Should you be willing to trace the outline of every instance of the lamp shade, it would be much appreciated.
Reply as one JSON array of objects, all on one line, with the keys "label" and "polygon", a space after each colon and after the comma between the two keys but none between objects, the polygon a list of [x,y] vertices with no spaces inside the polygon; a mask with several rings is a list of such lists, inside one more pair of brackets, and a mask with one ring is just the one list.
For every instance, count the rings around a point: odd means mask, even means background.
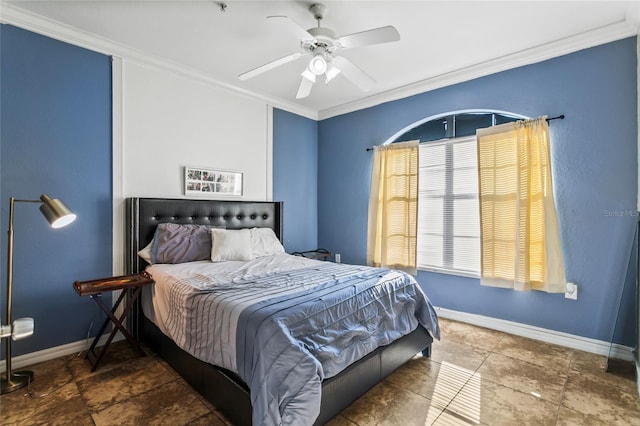
[{"label": "lamp shade", "polygon": [[66,226],[75,220],[76,216],[63,202],[58,199],[51,199],[48,195],[44,194],[39,198],[42,202],[40,209],[42,213],[53,228],[60,228]]}]

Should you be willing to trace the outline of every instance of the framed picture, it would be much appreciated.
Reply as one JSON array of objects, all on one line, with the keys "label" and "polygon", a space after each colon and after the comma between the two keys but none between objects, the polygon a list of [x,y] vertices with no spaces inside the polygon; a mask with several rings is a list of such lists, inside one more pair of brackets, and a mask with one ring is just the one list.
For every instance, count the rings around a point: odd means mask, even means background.
[{"label": "framed picture", "polygon": [[243,172],[219,170],[191,167],[187,166],[185,169],[185,195],[210,195],[239,196],[243,195]]}]

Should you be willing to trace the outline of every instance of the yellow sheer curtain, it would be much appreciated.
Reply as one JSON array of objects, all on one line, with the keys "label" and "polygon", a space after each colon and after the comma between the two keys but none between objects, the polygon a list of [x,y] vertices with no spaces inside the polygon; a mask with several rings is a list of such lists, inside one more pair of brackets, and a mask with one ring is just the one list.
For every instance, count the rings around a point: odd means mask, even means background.
[{"label": "yellow sheer curtain", "polygon": [[367,265],[378,266],[400,269],[415,274],[416,270],[417,208],[418,186],[418,140],[409,142],[395,143],[374,148],[374,153],[369,205],[367,254]]},{"label": "yellow sheer curtain", "polygon": [[525,290],[540,290],[548,292],[564,292],[566,287],[564,267],[552,188],[549,135],[546,117],[506,124],[477,130],[478,152],[480,221],[481,227],[481,283],[485,285]]}]

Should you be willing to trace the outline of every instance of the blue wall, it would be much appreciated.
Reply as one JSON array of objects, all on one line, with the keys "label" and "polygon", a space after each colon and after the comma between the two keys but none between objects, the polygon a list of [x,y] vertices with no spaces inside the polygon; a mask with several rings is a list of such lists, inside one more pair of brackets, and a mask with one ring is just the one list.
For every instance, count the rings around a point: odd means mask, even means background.
[{"label": "blue wall", "polygon": [[318,245],[342,254],[344,262],[364,264],[366,256],[367,210],[372,156],[365,148],[382,143],[399,130],[425,117],[463,109],[485,109],[502,110],[529,116],[566,114],[567,119],[551,123],[552,152],[557,205],[564,249],[567,278],[579,284],[579,300],[566,300],[562,294],[548,294],[534,291],[526,293],[480,286],[479,280],[419,271],[418,280],[436,306],[503,319],[602,340],[611,340],[621,293],[624,286],[634,233],[637,185],[636,39],[629,38],[539,63],[503,72],[325,120],[319,123],[318,152]]},{"label": "blue wall", "polygon": [[35,318],[35,333],[33,337],[13,343],[13,354],[18,355],[85,339],[90,323],[101,318],[93,301],[78,296],[71,286],[74,281],[111,275],[112,263],[111,61],[109,57],[3,24],[0,28],[1,92],[0,109],[0,179],[2,278],[0,302],[4,324],[6,295],[6,243],[9,197],[36,199],[43,193],[62,200],[78,215],[78,219],[65,229],[51,229],[35,204],[15,204],[15,221],[13,319],[26,316]]},{"label": "blue wall", "polygon": [[287,252],[312,250],[318,247],[317,227],[317,189],[318,185],[317,176],[318,163],[317,158],[318,134],[318,122],[278,109],[274,109],[273,114],[273,196],[275,200],[284,202],[284,244]]}]

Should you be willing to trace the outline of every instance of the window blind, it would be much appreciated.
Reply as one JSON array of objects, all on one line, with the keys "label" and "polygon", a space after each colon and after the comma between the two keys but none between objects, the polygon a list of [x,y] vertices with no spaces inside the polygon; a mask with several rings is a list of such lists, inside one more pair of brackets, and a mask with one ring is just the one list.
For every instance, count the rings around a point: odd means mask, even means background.
[{"label": "window blind", "polygon": [[464,275],[479,276],[480,270],[480,235],[478,195],[477,145],[475,136],[440,141],[421,143],[419,157],[418,243],[417,258],[418,268]]}]

